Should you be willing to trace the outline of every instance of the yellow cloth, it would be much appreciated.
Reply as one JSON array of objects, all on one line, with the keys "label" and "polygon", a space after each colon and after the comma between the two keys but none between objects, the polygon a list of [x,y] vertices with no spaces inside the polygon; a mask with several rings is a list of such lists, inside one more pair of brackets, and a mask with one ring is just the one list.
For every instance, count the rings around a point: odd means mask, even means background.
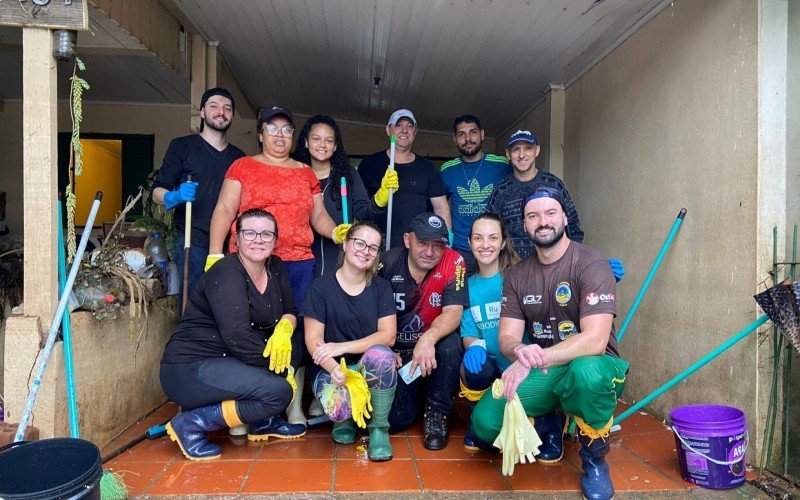
[{"label": "yellow cloth", "polygon": [[370,418],[370,413],[373,409],[371,403],[371,393],[364,377],[360,372],[349,369],[346,364],[343,357],[340,362],[341,371],[345,377],[345,385],[350,395],[350,404],[353,419],[359,427],[366,428],[366,419]]},{"label": "yellow cloth", "polygon": [[[526,414],[518,396],[515,394],[513,399],[507,402],[504,411],[503,425],[500,432],[493,445],[501,450],[503,456],[502,473],[507,476],[513,475],[515,464],[535,461],[534,457],[538,452],[542,442]],[[492,394],[495,399],[503,398],[503,384],[501,379],[496,379],[492,386]]]},{"label": "yellow cloth", "polygon": [[461,391],[458,396],[466,398],[469,402],[476,402],[480,400],[483,395],[486,391],[486,389],[482,390],[475,390],[468,388],[462,380],[460,380],[460,385]]},{"label": "yellow cloth", "polygon": [[389,198],[390,190],[397,191],[399,188],[399,180],[397,172],[394,170],[390,170],[388,167],[381,181],[381,186],[375,194],[374,199],[377,206],[382,208],[387,206]]},{"label": "yellow cloth", "polygon": [[209,254],[206,259],[204,270],[204,272],[207,272],[217,261],[221,260],[224,256],[225,255],[219,254]]},{"label": "yellow cloth", "polygon": [[337,244],[341,244],[345,239],[350,228],[353,224],[339,224],[333,231],[332,236],[332,240]]},{"label": "yellow cloth", "polygon": [[269,357],[269,369],[279,374],[286,370],[290,365],[292,350],[291,338],[294,329],[291,324],[287,319],[281,319],[276,326],[272,335],[267,342],[263,354],[265,358]]},{"label": "yellow cloth", "polygon": [[297,383],[294,376],[295,372],[294,368],[291,365],[287,367],[287,372],[286,379],[292,389],[292,399],[290,403],[294,400],[297,390]]}]

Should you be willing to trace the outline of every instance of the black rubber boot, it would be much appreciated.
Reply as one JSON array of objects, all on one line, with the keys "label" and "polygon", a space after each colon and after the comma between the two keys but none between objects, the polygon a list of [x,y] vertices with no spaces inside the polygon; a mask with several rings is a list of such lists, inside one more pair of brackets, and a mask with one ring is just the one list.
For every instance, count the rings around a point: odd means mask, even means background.
[{"label": "black rubber boot", "polygon": [[544,464],[553,464],[558,462],[562,459],[564,450],[563,439],[563,433],[566,420],[566,416],[564,412],[558,410],[547,414],[534,418],[534,427],[542,442],[536,460]]},{"label": "black rubber boot", "polygon": [[584,473],[581,479],[581,486],[584,498],[591,500],[609,500],[613,498],[615,493],[609,472],[609,467],[605,459],[606,454],[610,451],[610,447],[608,439],[597,438],[592,441],[586,436],[580,436],[579,440],[581,444],[579,455],[582,461],[582,466]]},{"label": "black rubber boot", "polygon": [[227,424],[223,416],[221,403],[179,413],[166,424],[166,430],[171,440],[177,443],[185,457],[192,461],[212,460],[221,457],[221,448],[214,444],[210,443],[207,437],[207,432],[227,427]]}]

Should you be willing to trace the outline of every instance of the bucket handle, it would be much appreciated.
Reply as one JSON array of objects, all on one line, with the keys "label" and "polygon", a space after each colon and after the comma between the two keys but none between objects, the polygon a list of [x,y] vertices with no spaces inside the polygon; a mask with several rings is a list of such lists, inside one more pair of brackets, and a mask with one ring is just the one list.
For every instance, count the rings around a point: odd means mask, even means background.
[{"label": "bucket handle", "polygon": [[680,441],[687,449],[696,454],[715,464],[723,466],[727,466],[735,464],[741,461],[745,458],[745,453],[749,444],[749,431],[745,431],[745,447],[741,458],[731,461],[723,461],[717,460],[708,456],[701,452],[691,447],[683,438],[673,425],[671,428]]}]

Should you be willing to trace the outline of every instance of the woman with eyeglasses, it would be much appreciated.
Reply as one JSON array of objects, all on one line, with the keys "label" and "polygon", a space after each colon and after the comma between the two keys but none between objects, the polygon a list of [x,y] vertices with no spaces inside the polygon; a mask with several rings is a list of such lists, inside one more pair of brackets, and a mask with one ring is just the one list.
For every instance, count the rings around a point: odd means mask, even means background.
[{"label": "woman with eyeglasses", "polygon": [[[387,169],[380,188],[373,198],[369,197],[360,176],[350,164],[344,146],[340,130],[336,122],[328,116],[316,115],[307,120],[297,137],[293,157],[298,161],[310,165],[321,186],[324,206],[332,219],[338,224],[343,223],[343,215],[341,189],[341,179],[344,177],[347,189],[348,214],[352,220],[375,220],[379,215],[384,213],[388,200],[388,189],[399,189],[397,171]],[[315,277],[336,271],[339,254],[341,247],[328,238],[316,234],[312,248],[315,259]]]},{"label": "woman with eyeglasses", "polygon": [[356,438],[352,394],[346,386],[342,362],[351,370],[361,373],[365,380],[371,397],[371,417],[367,426],[369,430],[368,458],[374,461],[383,461],[392,459],[392,450],[388,434],[388,416],[394,396],[397,380],[395,357],[391,349],[396,335],[396,309],[390,285],[386,280],[377,276],[382,238],[376,225],[368,221],[359,221],[352,226],[346,235],[338,269],[315,279],[309,290],[302,309],[305,323],[305,342],[315,364],[308,371],[314,377],[313,390],[327,414],[334,422],[332,433],[333,441],[342,444],[353,444]]},{"label": "woman with eyeglasses", "polygon": [[[256,156],[241,158],[233,163],[226,174],[210,224],[210,246],[206,270],[221,258],[226,237],[234,230],[232,223],[237,216],[252,208],[258,208],[273,213],[282,231],[282,236],[275,248],[274,254],[282,259],[288,272],[295,303],[299,308],[313,277],[315,262],[311,246],[314,238],[312,229],[340,244],[349,226],[335,224],[325,209],[319,183],[310,166],[290,158],[294,128],[293,116],[289,110],[276,106],[260,111],[257,128],[260,151]],[[275,342],[283,347],[288,343],[293,346],[292,367],[299,368],[304,350],[302,331],[282,337]],[[289,422],[305,424],[305,418],[300,410],[299,399],[290,409]],[[231,238],[228,249],[230,253],[237,251],[237,238]],[[302,394],[303,373],[300,369],[297,374],[297,381]],[[241,429],[234,429],[234,434],[241,433]]]},{"label": "woman with eyeglasses", "polygon": [[305,426],[289,424],[280,417],[293,398],[291,368],[286,368],[281,376],[267,366],[263,357],[265,346],[275,351],[276,362],[287,365],[290,353],[273,345],[272,339],[296,327],[297,314],[286,265],[273,252],[278,240],[278,228],[274,215],[259,209],[250,209],[237,218],[234,235],[239,251],[230,254],[201,276],[192,292],[186,309],[162,356],[160,378],[163,390],[183,410],[166,425],[168,434],[189,460],[211,460],[221,456],[221,447],[209,441],[206,433],[221,428],[247,425],[247,440],[262,441],[271,437],[287,439],[305,435]]}]

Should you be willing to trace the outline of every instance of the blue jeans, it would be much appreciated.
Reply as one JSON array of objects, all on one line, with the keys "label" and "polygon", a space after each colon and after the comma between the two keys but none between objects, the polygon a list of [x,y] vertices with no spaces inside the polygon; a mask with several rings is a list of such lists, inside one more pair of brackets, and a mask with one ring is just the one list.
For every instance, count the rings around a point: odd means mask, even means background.
[{"label": "blue jeans", "polygon": [[[190,295],[196,282],[204,272],[205,263],[208,255],[208,247],[190,246],[189,276],[189,289]],[[174,253],[175,260],[178,270],[179,283],[178,304],[178,312],[182,313],[183,296],[184,292],[183,288],[184,270],[184,250],[185,238],[184,234],[178,234],[176,237]]]},{"label": "blue jeans", "polygon": [[309,260],[284,262],[289,276],[293,296],[295,301],[295,305],[298,312],[297,317],[297,326],[292,337],[292,366],[305,366],[308,357],[304,337],[304,325],[303,320],[300,314],[302,303],[308,289],[314,278],[315,259],[307,259]]}]

